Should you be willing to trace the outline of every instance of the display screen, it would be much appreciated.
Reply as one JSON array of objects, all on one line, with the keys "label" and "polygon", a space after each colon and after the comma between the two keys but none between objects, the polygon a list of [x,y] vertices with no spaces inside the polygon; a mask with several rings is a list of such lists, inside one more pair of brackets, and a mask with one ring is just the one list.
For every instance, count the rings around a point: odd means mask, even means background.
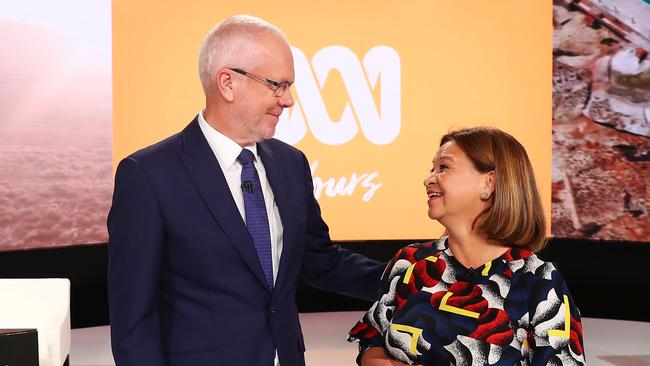
[{"label": "display screen", "polygon": [[650,242],[650,57],[650,5],[643,1],[631,0],[600,0],[589,2],[567,2],[554,5],[553,56],[553,123],[552,234],[557,237],[582,238]]},{"label": "display screen", "polygon": [[112,115],[111,2],[106,0],[65,1],[26,0],[22,1],[4,1],[0,6],[0,250],[7,250],[87,243],[106,242],[106,213],[109,208],[112,189]]},{"label": "display screen", "polygon": [[292,92],[296,104],[281,116],[275,137],[304,150],[311,167],[315,193],[335,241],[431,239],[441,234],[444,228],[427,217],[427,199],[422,182],[429,170],[441,136],[452,128],[494,125],[510,133],[525,146],[531,159],[553,236],[642,241],[649,241],[650,169],[648,61],[642,50],[649,50],[646,26],[650,7],[644,1],[596,1],[574,4],[510,1],[495,2],[413,1],[402,2],[334,1],[311,4],[290,0],[281,6],[261,1],[234,3],[164,1],[93,0],[81,2],[22,1],[3,6],[0,11],[0,250],[107,242],[105,222],[110,205],[114,170],[121,158],[183,129],[205,105],[197,69],[198,50],[206,33],[221,20],[234,14],[253,14],[276,24],[287,34],[294,57],[296,80]]}]

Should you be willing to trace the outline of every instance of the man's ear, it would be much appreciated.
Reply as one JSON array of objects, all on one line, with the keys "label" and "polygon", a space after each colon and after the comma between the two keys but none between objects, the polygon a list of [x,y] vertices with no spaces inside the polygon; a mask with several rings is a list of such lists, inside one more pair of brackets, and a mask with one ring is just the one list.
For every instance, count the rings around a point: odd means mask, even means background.
[{"label": "man's ear", "polygon": [[215,85],[218,92],[222,98],[231,103],[234,99],[233,81],[233,76],[231,71],[226,68],[222,68],[216,73],[215,78]]}]

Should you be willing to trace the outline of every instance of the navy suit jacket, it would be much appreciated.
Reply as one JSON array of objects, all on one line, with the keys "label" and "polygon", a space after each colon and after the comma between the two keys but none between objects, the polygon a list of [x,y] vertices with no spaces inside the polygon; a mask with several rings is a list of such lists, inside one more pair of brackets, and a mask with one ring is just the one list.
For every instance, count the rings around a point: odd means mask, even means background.
[{"label": "navy suit jacket", "polygon": [[117,169],[112,206],[108,218],[109,242],[109,268],[108,279],[112,348],[117,366],[170,366],[271,365],[276,349],[282,366],[304,365],[304,345],[295,298],[298,275],[316,287],[370,300],[375,300],[383,264],[352,253],[332,244],[314,195],[309,165],[303,153],[287,144],[270,138],[257,146],[277,203],[284,229],[282,254],[275,286],[271,290],[267,285],[251,238],[236,206],[219,165],[195,118],[183,131],[122,160]]}]

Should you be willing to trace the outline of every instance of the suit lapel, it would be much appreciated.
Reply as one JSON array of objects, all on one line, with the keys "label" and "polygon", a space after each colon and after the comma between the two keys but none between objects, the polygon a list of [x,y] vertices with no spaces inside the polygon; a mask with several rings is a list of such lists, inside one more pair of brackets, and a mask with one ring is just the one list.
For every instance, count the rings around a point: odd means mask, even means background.
[{"label": "suit lapel", "polygon": [[297,191],[290,186],[291,182],[286,175],[286,168],[275,150],[274,151],[268,142],[258,143],[258,150],[265,168],[267,177],[273,191],[274,198],[279,210],[283,228],[283,247],[279,265],[278,273],[275,285],[276,289],[280,287],[284,282],[288,268],[287,261],[291,258],[292,250],[294,250],[295,242],[296,218],[295,199],[291,193]]},{"label": "suit lapel", "polygon": [[182,161],[199,191],[201,196],[220,228],[228,237],[260,282],[268,289],[259,260],[249,233],[235,203],[222,171],[214,154],[200,128],[196,117],[181,133],[184,151],[179,154]]}]

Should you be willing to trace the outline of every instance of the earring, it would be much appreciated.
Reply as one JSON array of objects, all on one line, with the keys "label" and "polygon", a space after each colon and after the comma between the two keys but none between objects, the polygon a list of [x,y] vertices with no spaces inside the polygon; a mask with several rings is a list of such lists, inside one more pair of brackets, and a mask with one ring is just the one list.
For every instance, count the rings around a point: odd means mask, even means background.
[{"label": "earring", "polygon": [[482,191],[480,194],[480,199],[483,201],[487,201],[489,197],[489,193],[485,191]]}]

